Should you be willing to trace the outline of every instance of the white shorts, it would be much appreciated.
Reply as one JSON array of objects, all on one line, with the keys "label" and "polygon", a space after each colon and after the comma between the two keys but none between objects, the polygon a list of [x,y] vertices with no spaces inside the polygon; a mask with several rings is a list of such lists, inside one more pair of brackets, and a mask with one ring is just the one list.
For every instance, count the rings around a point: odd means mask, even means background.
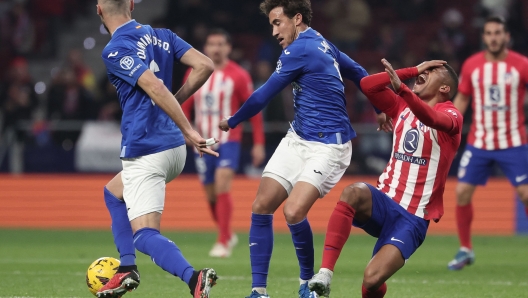
[{"label": "white shorts", "polygon": [[180,174],[185,164],[187,151],[185,145],[181,146],[156,153],[135,158],[122,159],[123,170],[122,171],[122,180],[124,187],[124,191],[123,195],[128,211],[128,216],[130,221],[138,217],[149,213],[156,212],[162,213],[164,206],[166,183],[170,182]]},{"label": "white shorts", "polygon": [[344,144],[328,144],[312,141],[307,141],[302,139],[296,134],[290,131],[282,140],[265,168],[262,176],[271,178],[279,182],[286,190],[289,195],[293,187],[298,181],[310,183],[318,189],[320,194],[320,198],[324,197],[339,181],[350,164],[352,153],[352,146],[350,141]]}]

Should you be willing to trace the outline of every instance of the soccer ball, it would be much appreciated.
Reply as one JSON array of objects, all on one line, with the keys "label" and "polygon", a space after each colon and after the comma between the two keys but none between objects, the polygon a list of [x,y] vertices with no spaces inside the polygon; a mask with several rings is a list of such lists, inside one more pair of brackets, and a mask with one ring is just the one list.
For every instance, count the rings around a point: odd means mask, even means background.
[{"label": "soccer ball", "polygon": [[110,257],[103,257],[94,261],[89,267],[87,271],[86,277],[86,281],[88,288],[91,293],[95,295],[114,275],[118,269],[120,261],[114,258]]}]

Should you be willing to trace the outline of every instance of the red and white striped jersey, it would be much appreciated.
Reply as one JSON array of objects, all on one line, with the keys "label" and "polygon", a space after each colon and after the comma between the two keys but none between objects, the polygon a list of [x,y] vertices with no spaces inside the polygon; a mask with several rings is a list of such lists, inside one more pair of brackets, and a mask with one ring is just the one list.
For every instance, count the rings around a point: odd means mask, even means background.
[{"label": "red and white striped jersey", "polygon": [[520,146],[527,142],[526,133],[524,124],[525,118],[523,107],[526,88],[528,81],[528,59],[510,49],[505,59],[499,62],[490,62],[486,60],[484,52],[480,52],[467,59],[463,65],[458,89],[463,95],[472,96],[473,119],[468,137],[468,143],[477,148],[487,150],[503,149]]},{"label": "red and white striped jersey", "polygon": [[438,221],[443,214],[443,195],[448,172],[461,141],[462,116],[450,101],[434,105],[434,110],[447,114],[452,120],[457,131],[451,134],[424,126],[411,111],[405,102],[401,99],[398,103],[398,113],[394,113],[393,120],[394,125],[393,146],[391,157],[385,170],[379,178],[378,188],[410,213],[427,220]]},{"label": "red and white striped jersey", "polygon": [[[226,132],[221,131],[218,126],[221,120],[234,114],[253,92],[253,85],[250,75],[241,67],[232,61],[229,61],[223,70],[215,70],[210,77],[198,91],[181,106],[188,119],[191,119],[191,110],[194,109],[195,115],[195,128],[203,138],[218,138],[220,144],[228,142],[240,142],[242,135],[242,126],[239,126]],[[260,113],[250,119],[253,129],[253,138],[254,144],[264,144],[264,139],[262,114]],[[189,76],[191,69],[189,69],[186,74],[184,80]]]}]

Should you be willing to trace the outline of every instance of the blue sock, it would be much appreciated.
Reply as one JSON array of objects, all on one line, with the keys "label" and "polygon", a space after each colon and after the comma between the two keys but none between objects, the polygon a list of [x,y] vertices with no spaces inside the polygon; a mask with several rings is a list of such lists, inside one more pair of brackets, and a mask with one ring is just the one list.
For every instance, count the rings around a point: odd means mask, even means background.
[{"label": "blue sock", "polygon": [[104,197],[106,205],[111,217],[112,223],[111,227],[115,244],[120,255],[121,266],[128,266],[135,265],[135,261],[136,257],[135,252],[132,229],[129,220],[125,202],[115,197],[105,186],[104,189]]},{"label": "blue sock", "polygon": [[250,257],[252,272],[252,287],[266,287],[269,268],[273,247],[273,228],[272,224],[273,220],[273,215],[267,214],[257,214],[253,213],[249,235]]},{"label": "blue sock", "polygon": [[179,248],[175,244],[175,243],[160,234],[158,230],[150,228],[144,228],[137,231],[134,235],[134,243],[136,248],[143,253],[149,255],[154,263],[171,274],[179,277],[188,284],[194,272],[194,269],[183,256]]},{"label": "blue sock", "polygon": [[292,237],[293,242],[298,260],[300,269],[300,278],[303,280],[307,280],[311,279],[314,274],[314,253],[313,236],[311,227],[306,217],[304,220],[298,223],[294,224],[288,224]]}]

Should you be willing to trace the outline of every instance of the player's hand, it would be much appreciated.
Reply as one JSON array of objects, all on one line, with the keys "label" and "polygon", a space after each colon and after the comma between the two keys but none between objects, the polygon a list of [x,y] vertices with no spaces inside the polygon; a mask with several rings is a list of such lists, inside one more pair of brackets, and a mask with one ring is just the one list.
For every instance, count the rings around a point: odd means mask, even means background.
[{"label": "player's hand", "polygon": [[445,64],[447,64],[447,62],[443,60],[430,60],[432,61],[427,61],[423,62],[417,66],[418,72],[420,74],[424,72],[425,70],[433,68],[442,66]]},{"label": "player's hand", "polygon": [[219,156],[219,153],[214,151],[206,146],[211,146],[219,142],[217,139],[214,139],[214,143],[210,144],[207,144],[207,140],[201,137],[199,133],[194,130],[191,130],[186,136],[187,139],[192,143],[194,147],[198,150],[200,157],[202,157],[204,153],[207,154],[217,157]]},{"label": "player's hand", "polygon": [[388,74],[390,78],[393,89],[398,93],[401,87],[401,81],[390,63],[384,58],[383,57],[382,62],[383,66],[384,64],[385,70]]},{"label": "player's hand", "polygon": [[254,145],[251,152],[252,158],[252,163],[254,167],[256,167],[260,166],[263,162],[265,158],[265,150],[264,145]]},{"label": "player's hand", "polygon": [[231,117],[225,117],[225,118],[221,120],[219,124],[219,128],[223,131],[226,132],[230,130],[230,128],[228,124],[228,119]]},{"label": "player's hand", "polygon": [[393,131],[393,126],[392,119],[385,114],[386,113],[381,113],[376,116],[379,127],[378,127],[377,131],[383,131],[387,133]]}]

